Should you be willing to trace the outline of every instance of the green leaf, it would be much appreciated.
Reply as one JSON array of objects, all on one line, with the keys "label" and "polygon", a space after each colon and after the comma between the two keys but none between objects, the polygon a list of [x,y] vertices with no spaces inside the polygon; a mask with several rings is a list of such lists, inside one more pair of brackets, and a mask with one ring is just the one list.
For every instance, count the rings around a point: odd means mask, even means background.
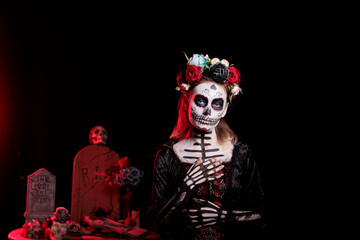
[{"label": "green leaf", "polygon": [[188,62],[189,60],[189,59],[184,50],[183,52],[187,60]]}]

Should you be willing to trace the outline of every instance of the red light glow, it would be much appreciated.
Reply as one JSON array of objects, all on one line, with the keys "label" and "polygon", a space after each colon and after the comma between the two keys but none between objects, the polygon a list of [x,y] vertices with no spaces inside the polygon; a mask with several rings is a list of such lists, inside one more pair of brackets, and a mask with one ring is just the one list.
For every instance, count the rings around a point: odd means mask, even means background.
[{"label": "red light glow", "polygon": [[0,40],[0,132],[3,136],[0,140],[0,154],[5,151],[6,146],[7,142],[4,142],[4,139],[6,139],[8,135],[8,134],[11,130],[10,128],[11,118],[9,110],[9,104],[11,103],[10,98],[11,93],[10,92],[9,76],[8,72],[6,65],[6,60],[5,58],[6,54],[3,54],[4,52],[5,45]]}]

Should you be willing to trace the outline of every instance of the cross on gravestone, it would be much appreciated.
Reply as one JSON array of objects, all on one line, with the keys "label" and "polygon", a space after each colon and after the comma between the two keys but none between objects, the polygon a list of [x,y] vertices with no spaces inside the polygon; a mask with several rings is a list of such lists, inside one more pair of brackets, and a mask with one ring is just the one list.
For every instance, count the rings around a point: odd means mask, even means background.
[{"label": "cross on gravestone", "polygon": [[33,189],[37,189],[39,197],[41,195],[45,195],[46,189],[47,191],[50,187],[50,184],[46,182],[46,177],[44,176],[38,176],[38,178],[37,182],[33,182],[31,185],[32,190]]},{"label": "cross on gravestone", "polygon": [[108,217],[114,220],[120,220],[120,191],[119,186],[110,186],[107,180],[108,176],[115,171],[119,171],[119,166],[118,162],[120,157],[117,153],[106,146],[102,145],[96,145],[92,144],[85,147],[78,152],[74,158],[73,167],[72,192],[71,205],[71,220],[79,222],[86,216],[89,216],[95,209],[100,208],[107,212],[109,211],[112,213]]},{"label": "cross on gravestone", "polygon": [[28,176],[27,181],[26,211],[25,211],[24,215],[26,223],[30,222],[34,219],[40,222],[43,222],[47,220],[47,218],[52,216],[54,212],[55,206],[56,181],[56,177],[44,168],[40,168],[32,174]]}]

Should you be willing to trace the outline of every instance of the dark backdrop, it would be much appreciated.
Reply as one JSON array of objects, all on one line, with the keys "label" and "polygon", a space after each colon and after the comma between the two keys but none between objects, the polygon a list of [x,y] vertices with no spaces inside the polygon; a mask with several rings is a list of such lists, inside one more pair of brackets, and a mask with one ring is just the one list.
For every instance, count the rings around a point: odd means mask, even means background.
[{"label": "dark backdrop", "polygon": [[[303,194],[307,181],[301,170],[306,169],[303,159],[311,145],[312,137],[306,135],[310,115],[317,113],[318,109],[306,107],[313,94],[312,90],[301,84],[313,69],[314,53],[310,55],[309,29],[304,29],[302,18],[294,19],[292,8],[285,13],[272,6],[271,11],[266,6],[251,8],[226,6],[226,11],[221,11],[218,6],[209,6],[209,10],[202,8],[197,9],[184,5],[176,4],[169,6],[137,6],[103,3],[36,3],[28,1],[23,3],[15,2],[4,4],[0,11],[0,51],[0,98],[1,128],[0,147],[1,204],[5,211],[1,218],[1,229],[5,236],[10,230],[23,226],[26,203],[26,176],[41,168],[47,168],[57,178],[56,206],[64,206],[70,210],[72,165],[75,154],[88,144],[88,133],[94,125],[103,125],[109,132],[108,146],[123,156],[129,156],[133,165],[145,171],[144,181],[136,190],[132,205],[145,213],[151,194],[152,167],[157,148],[167,141],[175,122],[177,102],[179,94],[176,90],[176,75],[186,62],[183,51],[190,55],[194,53],[208,54],[212,57],[225,58],[241,71],[244,94],[237,97],[226,117],[227,121],[242,141],[248,142],[254,150],[263,179],[270,219],[270,232],[279,238],[292,228],[311,229],[312,220],[298,224],[297,220],[309,199],[307,194]],[[294,180],[301,171],[301,183]],[[307,137],[305,143],[299,140],[299,135]]]}]

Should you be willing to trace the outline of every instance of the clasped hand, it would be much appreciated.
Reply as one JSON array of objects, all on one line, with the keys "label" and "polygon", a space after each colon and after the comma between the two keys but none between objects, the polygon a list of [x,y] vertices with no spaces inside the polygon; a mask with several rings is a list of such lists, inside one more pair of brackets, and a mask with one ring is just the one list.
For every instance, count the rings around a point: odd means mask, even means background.
[{"label": "clasped hand", "polygon": [[190,168],[186,174],[186,176],[184,180],[185,184],[191,189],[205,182],[211,181],[221,177],[224,175],[220,171],[225,166],[221,164],[221,162],[214,159],[207,159],[203,161],[200,157]]},{"label": "clasped hand", "polygon": [[196,228],[198,228],[213,225],[219,222],[224,222],[227,215],[227,211],[222,209],[215,204],[213,202],[201,199],[194,198],[193,200],[200,206],[196,209],[183,209],[182,212],[186,214],[190,219],[191,225]]},{"label": "clasped hand", "polygon": [[196,198],[193,198],[194,202],[198,204],[198,207],[194,209],[183,209],[182,212],[186,214],[189,218],[192,226],[197,228],[214,225],[218,223],[225,222],[226,220],[243,221],[249,221],[261,218],[261,215],[250,211],[243,210],[239,211],[239,210],[228,211],[222,209],[214,203],[210,201]]}]

